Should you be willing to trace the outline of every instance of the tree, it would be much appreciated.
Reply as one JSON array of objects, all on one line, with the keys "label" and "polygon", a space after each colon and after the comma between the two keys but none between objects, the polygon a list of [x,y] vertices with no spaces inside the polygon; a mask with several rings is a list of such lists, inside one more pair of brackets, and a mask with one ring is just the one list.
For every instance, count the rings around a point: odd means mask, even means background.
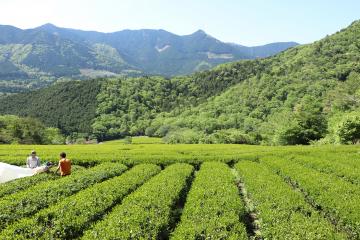
[{"label": "tree", "polygon": [[261,131],[263,135],[265,143],[269,144],[268,143],[276,145],[288,145],[299,144],[302,138],[301,129],[298,121],[295,117],[293,112],[288,109],[282,109],[282,110],[271,116],[267,122],[263,124]]},{"label": "tree", "polygon": [[296,144],[309,144],[313,140],[317,140],[323,137],[326,133],[327,125],[326,119],[322,111],[322,105],[317,98],[307,95],[305,95],[302,99],[299,104],[294,107],[294,116],[297,122],[298,122],[298,126],[293,130],[298,131],[299,136],[299,140]]},{"label": "tree", "polygon": [[59,129],[55,128],[46,128],[44,124],[38,120],[33,118],[21,118],[16,116],[9,115],[0,116],[0,143],[4,143],[7,144],[11,143],[30,144],[64,144],[64,138],[61,134]]},{"label": "tree", "polygon": [[336,133],[341,143],[345,144],[352,143],[354,144],[359,142],[360,140],[360,112],[356,111],[352,112],[344,115],[337,127]]}]

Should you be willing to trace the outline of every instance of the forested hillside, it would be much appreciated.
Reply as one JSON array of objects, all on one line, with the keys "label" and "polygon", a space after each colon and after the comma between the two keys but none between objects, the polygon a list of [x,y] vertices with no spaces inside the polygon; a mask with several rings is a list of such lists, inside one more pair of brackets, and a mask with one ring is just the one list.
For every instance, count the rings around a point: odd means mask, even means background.
[{"label": "forested hillside", "polygon": [[112,33],[105,33],[62,28],[50,24],[46,24],[37,28],[24,30],[15,27],[0,25],[0,94],[22,92],[45,87],[59,80],[70,79],[86,79],[100,77],[155,75],[170,76],[182,74],[187,74],[211,68],[221,63],[245,59],[250,59],[266,57],[277,53],[298,44],[293,42],[283,42],[268,44],[263,46],[249,47],[221,42],[200,30],[190,35],[179,36],[163,30],[125,30]]},{"label": "forested hillside", "polygon": [[175,107],[179,113],[184,109],[207,101],[209,97],[219,94],[226,89],[266,68],[266,61],[254,60],[234,64],[235,68],[230,71],[223,71],[222,67],[209,71],[200,72],[192,75],[167,78],[157,76],[149,77],[101,79],[83,81],[73,81],[60,83],[50,87],[27,93],[16,94],[0,99],[0,114],[16,114],[22,116],[31,116],[39,119],[49,126],[59,127],[66,135],[76,132],[89,134],[93,132],[99,139],[109,139],[121,137],[128,135],[143,135],[153,119],[160,113],[172,111]]},{"label": "forested hillside", "polygon": [[75,132],[84,133],[91,133],[91,122],[95,116],[96,104],[96,97],[100,90],[101,80],[73,81],[55,84],[54,86],[31,92],[12,95],[0,100],[0,114],[13,114],[21,116],[37,118],[47,125],[61,129],[64,134],[69,135]]},{"label": "forested hillside", "polygon": [[3,116],[0,116],[0,144],[64,144],[66,138],[60,133],[59,129],[52,127],[48,128],[42,123],[38,120],[33,118],[25,117],[27,118],[21,118],[17,116],[11,115],[7,115]]},{"label": "forested hillside", "polygon": [[[90,129],[100,140],[122,137],[128,135],[144,135],[164,137],[167,142],[176,143],[195,143],[199,142],[212,143],[295,144],[308,144],[315,141],[322,143],[353,143],[360,140],[360,116],[359,112],[360,94],[360,22],[357,21],[347,28],[312,44],[296,47],[272,57],[264,59],[242,61],[221,65],[212,70],[200,72],[192,75],[169,78],[157,77],[127,78],[116,78],[103,80],[95,100],[95,90],[85,102],[92,102],[92,107],[86,114],[86,126],[81,131]],[[14,113],[13,104],[9,97],[0,101],[0,113]],[[61,128],[71,130],[65,123]],[[50,126],[56,122],[48,122]],[[76,90],[72,94],[79,94]],[[20,97],[14,96],[13,100]]]},{"label": "forested hillside", "polygon": [[[160,87],[136,84],[136,79],[126,83],[127,88],[131,83],[129,95],[124,95],[122,91],[116,92],[108,92],[116,86],[125,86],[120,80],[114,80],[106,86],[99,96],[98,116],[93,126],[96,132],[111,136],[147,134],[147,135],[165,137],[168,142],[224,142],[280,144],[305,144],[327,137],[322,141],[337,142],[355,141],[355,139],[342,139],[341,122],[354,120],[354,114],[349,112],[357,110],[359,105],[360,67],[360,43],[358,39],[360,35],[360,22],[355,22],[350,27],[324,39],[309,45],[296,47],[270,58],[256,61],[244,61],[223,65],[214,70],[193,75],[186,78],[175,78],[157,83]],[[150,102],[155,99],[165,100],[165,108],[163,102]],[[112,101],[105,101],[111,96]],[[352,117],[346,116],[347,111]]]},{"label": "forested hillside", "polygon": [[126,79],[111,79],[103,83],[101,92],[97,97],[97,116],[92,126],[95,134],[101,139],[116,138],[128,135],[153,135],[154,131],[149,127],[153,119],[161,113],[171,111],[176,114],[205,102],[212,96],[221,94],[225,90],[267,68],[267,62],[257,60],[253,61],[244,61],[240,63],[233,64],[234,68],[224,71],[223,66],[211,71],[207,71],[188,76],[181,76],[168,79],[161,77],[149,77]]}]

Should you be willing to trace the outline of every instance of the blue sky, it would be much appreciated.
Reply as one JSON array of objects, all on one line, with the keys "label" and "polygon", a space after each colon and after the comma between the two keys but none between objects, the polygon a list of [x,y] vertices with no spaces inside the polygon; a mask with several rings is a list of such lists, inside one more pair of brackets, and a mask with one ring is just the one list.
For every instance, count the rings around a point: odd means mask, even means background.
[{"label": "blue sky", "polygon": [[13,25],[22,28],[31,28],[50,22],[58,26],[106,32],[111,32],[126,29],[139,29],[143,28],[162,29],[181,35],[189,34],[199,29],[203,30],[222,41],[237,43],[250,46],[263,44],[278,41],[296,41],[300,43],[310,43],[347,26],[354,20],[360,19],[360,1],[352,0],[267,0],[150,0],[6,0],[0,0],[0,24]]}]

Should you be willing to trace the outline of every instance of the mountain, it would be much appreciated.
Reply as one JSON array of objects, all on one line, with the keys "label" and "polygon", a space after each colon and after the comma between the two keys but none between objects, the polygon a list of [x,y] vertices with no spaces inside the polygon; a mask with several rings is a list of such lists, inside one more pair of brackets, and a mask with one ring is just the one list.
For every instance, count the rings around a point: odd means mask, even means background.
[{"label": "mountain", "polygon": [[233,81],[241,76],[245,78],[203,101],[185,108],[175,108],[171,110],[157,115],[146,130],[149,135],[165,136],[168,142],[181,142],[194,143],[199,142],[222,143],[302,144],[308,144],[321,139],[321,143],[346,143],[349,135],[355,136],[350,142],[356,142],[360,140],[360,136],[356,133],[360,128],[360,41],[360,21],[356,21],[347,28],[312,44],[295,47],[278,54],[272,57],[254,62],[255,74],[246,75],[241,69],[245,62],[230,63],[218,66],[212,71],[217,76],[212,81],[220,81],[224,82]]},{"label": "mountain", "polygon": [[[37,117],[51,126],[59,126],[56,117],[50,118],[52,112],[65,106],[69,109],[64,111],[69,119],[76,119],[81,111],[84,102],[90,103],[91,108],[81,114],[87,127],[81,130],[78,125],[65,121],[59,128],[80,132],[87,128],[89,134],[93,134],[100,140],[116,138],[128,135],[143,135],[164,137],[168,143],[241,143],[264,144],[308,144],[315,141],[322,143],[343,143],[360,141],[360,137],[353,128],[360,125],[360,30],[360,21],[356,21],[346,28],[311,44],[297,46],[266,59],[245,60],[222,64],[212,69],[188,75],[169,78],[157,76],[127,78],[121,77],[98,80],[84,87],[88,81],[76,82],[77,88],[86,90],[96,82],[100,85],[91,95],[82,94],[65,87],[67,83],[56,85],[49,88],[19,95],[15,95],[0,99],[0,114],[14,114]],[[65,98],[67,102],[63,104],[61,99],[43,98],[44,93],[47,97],[58,92],[68,92]],[[95,39],[98,33],[91,33]],[[197,32],[198,37],[204,32]]]},{"label": "mountain", "polygon": [[189,74],[198,71],[209,69],[221,63],[243,59],[249,59],[266,57],[277,53],[298,44],[293,42],[285,43],[277,43],[256,47],[246,47],[222,42],[212,37],[201,30],[187,36],[179,36],[163,30],[126,30],[110,33],[104,33],[92,31],[85,31],[58,27],[51,24],[46,24],[37,28],[24,30],[10,26],[0,25],[0,93],[8,93],[40,88],[59,80],[68,79],[83,79],[110,76],[125,76],[156,75],[169,76]]},{"label": "mountain", "polygon": [[249,59],[258,58],[262,58],[271,56],[281,52],[287,49],[295,46],[299,44],[295,42],[278,42],[276,43],[272,43],[261,46],[252,47],[248,47],[236,44],[231,44],[234,46],[249,57]]}]

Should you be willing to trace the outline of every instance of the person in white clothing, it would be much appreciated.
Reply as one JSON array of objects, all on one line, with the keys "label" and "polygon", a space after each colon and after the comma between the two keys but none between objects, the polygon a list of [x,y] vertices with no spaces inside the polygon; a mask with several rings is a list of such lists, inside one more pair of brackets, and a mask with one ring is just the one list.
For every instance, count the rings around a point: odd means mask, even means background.
[{"label": "person in white clothing", "polygon": [[36,155],[36,151],[32,150],[34,151],[31,151],[31,155],[27,158],[26,163],[27,167],[33,169],[37,167],[40,167],[40,158]]}]

